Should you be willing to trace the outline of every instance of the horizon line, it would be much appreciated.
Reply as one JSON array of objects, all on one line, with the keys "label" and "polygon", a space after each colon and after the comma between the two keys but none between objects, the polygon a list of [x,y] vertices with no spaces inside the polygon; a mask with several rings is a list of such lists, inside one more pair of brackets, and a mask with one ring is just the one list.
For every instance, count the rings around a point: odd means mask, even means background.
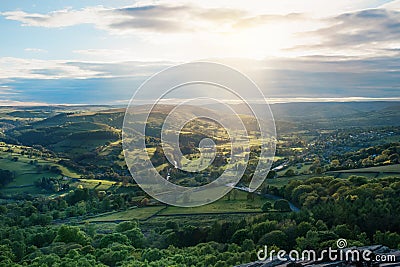
[{"label": "horizon line", "polygon": [[[318,98],[314,97],[298,97],[286,98],[280,97],[282,98],[265,98],[265,100],[260,99],[256,100],[251,100],[247,101],[248,103],[261,104],[266,101],[270,104],[306,103],[341,103],[364,102],[400,102],[400,97],[332,97],[322,97]],[[53,103],[33,102],[11,101],[0,101],[0,107],[68,107],[95,106],[128,106],[129,100],[122,100],[108,103]],[[159,103],[167,102],[170,104],[172,104],[181,102],[186,99],[162,99]],[[225,100],[233,104],[239,104],[243,102],[236,100]],[[147,104],[152,103],[151,101],[147,103],[143,102],[143,104]]]}]

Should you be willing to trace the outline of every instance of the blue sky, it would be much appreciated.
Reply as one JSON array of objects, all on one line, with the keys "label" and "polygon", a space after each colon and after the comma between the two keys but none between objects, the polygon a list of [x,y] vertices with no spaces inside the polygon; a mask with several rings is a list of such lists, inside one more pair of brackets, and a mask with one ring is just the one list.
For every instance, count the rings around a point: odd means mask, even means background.
[{"label": "blue sky", "polygon": [[252,78],[269,98],[290,101],[294,99],[350,98],[354,97],[395,99],[400,97],[400,1],[357,0],[319,1],[310,0],[254,1],[229,0],[205,1],[77,1],[46,0],[42,1],[0,1],[0,30],[3,37],[0,43],[0,105],[57,104],[113,104],[126,103],[140,84],[153,74],[169,66],[195,60],[217,61],[235,67]]}]

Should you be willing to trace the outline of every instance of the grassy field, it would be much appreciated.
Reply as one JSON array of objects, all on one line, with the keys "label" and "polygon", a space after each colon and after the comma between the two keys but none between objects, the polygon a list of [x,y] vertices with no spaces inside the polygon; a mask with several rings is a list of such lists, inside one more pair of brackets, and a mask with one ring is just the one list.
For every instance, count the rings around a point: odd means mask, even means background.
[{"label": "grassy field", "polygon": [[[42,193],[42,190],[33,186],[34,182],[44,177],[56,177],[60,175],[50,171],[50,170],[39,169],[36,165],[46,166],[57,166],[61,171],[63,176],[67,176],[73,178],[77,178],[81,176],[67,168],[56,163],[57,159],[43,159],[20,154],[24,147],[18,146],[11,146],[13,152],[6,152],[9,147],[3,145],[0,149],[0,169],[8,170],[14,173],[14,180],[2,189],[8,193],[12,194],[25,192],[33,194]],[[38,161],[35,165],[30,162],[34,160]],[[13,160],[13,158],[18,158],[18,160]],[[21,188],[15,188],[17,187],[23,187]]]},{"label": "grassy field", "polygon": [[90,179],[79,179],[79,181],[73,184],[74,187],[78,187],[80,185],[85,188],[87,188],[91,189],[95,188],[99,190],[107,190],[115,184],[117,183],[113,181],[102,180]]},{"label": "grassy field", "polygon": [[254,201],[247,201],[247,193],[237,190],[236,189],[237,194],[235,199],[233,199],[233,194],[231,194],[231,200],[228,200],[226,196],[213,203],[206,205],[198,207],[186,208],[169,206],[159,213],[162,215],[187,214],[217,213],[234,212],[257,212],[261,211],[261,206],[266,202],[271,200],[264,199],[256,195]]},{"label": "grassy field", "polygon": [[18,186],[33,184],[37,180],[43,177],[48,177],[55,176],[55,174],[48,171],[43,171],[37,172],[36,167],[27,163],[22,160],[15,162],[8,158],[0,159],[0,169],[9,170],[15,174],[15,179],[11,183],[7,185],[7,187]]},{"label": "grassy field", "polygon": [[298,175],[300,176],[286,177],[277,177],[273,179],[266,179],[263,184],[264,186],[268,186],[267,185],[276,187],[280,188],[286,185],[292,180],[305,180],[311,177],[311,175]]},{"label": "grassy field", "polygon": [[[292,180],[305,180],[311,177],[316,176],[334,176],[334,173],[340,173],[340,178],[347,178],[353,175],[357,175],[364,176],[370,178],[381,178],[393,176],[400,175],[400,164],[396,164],[394,165],[379,166],[375,167],[363,168],[347,170],[341,170],[333,172],[318,175],[314,174],[306,175],[301,175],[290,177],[279,177],[272,179],[266,179],[263,185],[265,186],[267,185],[274,186],[279,188],[284,186],[288,184]],[[283,171],[284,172],[291,168],[290,166],[289,168]],[[295,171],[297,168],[292,167]],[[304,166],[309,166],[305,165]]]},{"label": "grassy field", "polygon": [[281,177],[285,175],[285,173],[289,170],[293,170],[296,174],[300,174],[309,173],[309,170],[310,166],[302,163],[301,168],[297,168],[297,166],[292,166],[288,167],[283,170],[277,172],[277,175]]},{"label": "grassy field", "polygon": [[341,172],[338,174],[340,175],[335,177],[339,178],[343,178],[345,179],[355,175],[358,176],[362,176],[370,179],[375,178],[382,178],[392,176],[395,174],[385,174],[375,173],[357,172],[351,172],[347,173],[343,172]]},{"label": "grassy field", "polygon": [[100,216],[93,218],[87,220],[87,222],[105,222],[110,221],[108,222],[123,220],[134,220],[132,219],[142,220],[146,219],[153,215],[157,212],[164,208],[164,206],[153,206],[151,207],[147,207],[130,209],[125,211],[118,212],[114,212],[101,216]]},{"label": "grassy field", "polygon": [[19,188],[7,187],[1,189],[0,191],[6,195],[28,194],[33,194],[31,195],[38,194],[49,196],[52,194],[45,191],[45,190],[32,185],[33,186]]},{"label": "grassy field", "polygon": [[261,207],[265,202],[272,201],[270,200],[264,199],[256,195],[254,201],[247,201],[247,193],[238,190],[234,201],[232,193],[231,200],[227,200],[227,196],[213,203],[204,206],[191,208],[185,208],[169,206],[165,208],[164,206],[157,206],[138,208],[131,209],[126,211],[114,212],[86,220],[88,222],[111,222],[121,220],[130,220],[135,219],[144,220],[159,212],[160,215],[197,215],[213,213],[218,214],[237,212],[261,212]]},{"label": "grassy field", "polygon": [[356,173],[375,172],[399,172],[400,174],[400,164],[396,164],[392,165],[380,166],[375,167],[361,168],[357,169],[345,170],[335,171],[338,172],[342,172],[351,173],[349,172]]},{"label": "grassy field", "polygon": [[390,165],[373,167],[354,169],[349,170],[345,170],[335,171],[340,175],[339,177],[343,178],[347,178],[353,175],[357,175],[364,176],[370,178],[380,178],[391,177],[400,175],[400,164],[396,164],[394,165]]}]

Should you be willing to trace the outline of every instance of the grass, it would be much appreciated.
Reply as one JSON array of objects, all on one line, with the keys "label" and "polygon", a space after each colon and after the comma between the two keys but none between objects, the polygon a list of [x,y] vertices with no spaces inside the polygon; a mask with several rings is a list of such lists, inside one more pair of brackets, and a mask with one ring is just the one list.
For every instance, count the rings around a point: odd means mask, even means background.
[{"label": "grass", "polygon": [[[363,168],[347,170],[340,170],[334,172],[341,173],[340,178],[347,178],[353,175],[361,175],[370,178],[379,178],[390,177],[396,175],[396,171],[400,173],[400,164],[396,164],[394,165],[379,166],[375,167]],[[290,177],[279,177],[272,179],[266,179],[263,185],[265,186],[269,185],[270,186],[274,186],[280,188],[286,185],[293,180],[305,180],[314,176],[333,176],[332,172],[325,174],[321,174],[319,175],[315,174],[305,175],[301,175]],[[290,167],[281,172],[285,173]],[[300,171],[294,167],[293,166],[293,170]],[[304,165],[302,167],[308,167],[310,166]],[[393,174],[389,173],[393,171]],[[378,172],[380,174],[377,176]]]},{"label": "grass", "polygon": [[307,173],[309,170],[310,166],[303,163],[301,167],[301,168],[298,169],[297,166],[290,166],[286,168],[283,170],[277,172],[278,176],[280,176],[282,177],[287,171],[291,169],[292,170],[296,173],[300,174]]},{"label": "grass", "polygon": [[339,178],[343,178],[346,179],[350,177],[351,176],[352,176],[356,175],[361,176],[372,179],[373,178],[383,178],[379,175],[376,174],[378,173],[367,173],[363,172],[357,173],[356,172],[346,173],[341,172],[339,177]]},{"label": "grass", "polygon": [[[30,158],[26,155],[21,155],[20,153],[24,147],[18,146],[13,146],[12,148],[14,152],[12,153],[4,151],[9,147],[3,146],[0,150],[0,169],[8,170],[13,172],[16,178],[2,190],[7,190],[8,193],[18,193],[18,189],[22,192],[35,193],[39,193],[34,187],[16,188],[14,189],[8,187],[11,187],[33,185],[35,181],[39,180],[43,177],[55,177],[59,175],[48,170],[39,170],[36,165],[30,164],[30,161],[37,160],[37,164],[41,165],[58,166],[61,171],[63,176],[67,176],[69,177],[76,178],[80,177],[78,174],[72,171],[65,167],[55,163],[59,159],[45,159],[32,157]],[[19,157],[17,161],[11,160],[15,157]]]},{"label": "grass", "polygon": [[[30,164],[19,155],[18,154],[19,160],[17,161],[12,161],[6,153],[0,151],[0,156],[3,157],[0,161],[0,169],[8,170],[14,172],[16,178],[11,183],[7,185],[7,187],[14,186],[18,186],[32,184],[37,180],[43,177],[48,177],[55,176],[55,174],[51,172],[47,171],[42,171],[38,172],[36,166]],[[18,155],[13,154],[12,158],[13,157]],[[41,164],[41,162],[38,163]]]},{"label": "grass", "polygon": [[6,187],[1,189],[1,191],[7,195],[27,194],[36,194],[47,195],[47,196],[51,195],[51,194],[42,189],[32,185],[33,186],[28,187],[18,188],[8,188]]},{"label": "grass", "polygon": [[72,171],[65,167],[61,165],[57,164],[55,164],[55,165],[59,166],[60,170],[61,170],[63,175],[66,176],[73,178],[79,178],[80,176],[80,175],[73,171]]},{"label": "grass", "polygon": [[340,170],[336,172],[356,173],[375,172],[399,172],[400,174],[400,164],[395,164],[393,165],[389,165],[373,167],[363,168],[347,170]]},{"label": "grass", "polygon": [[109,213],[105,215],[96,217],[94,218],[88,219],[87,222],[100,222],[98,221],[105,222],[110,222],[122,220],[131,220],[135,219],[140,220],[144,220],[155,214],[157,212],[164,208],[164,206],[153,206],[149,207],[135,208],[124,211],[116,212]]},{"label": "grass", "polygon": [[399,175],[400,173],[400,164],[397,164],[393,165],[379,166],[373,167],[363,168],[347,170],[340,170],[335,173],[339,173],[341,178],[347,178],[353,175],[361,175],[370,178],[380,178],[391,177],[395,175]]},{"label": "grass", "polygon": [[90,140],[85,139],[81,140],[65,140],[51,146],[52,149],[57,152],[61,152],[71,154],[79,154],[86,153],[97,147],[104,145],[106,141],[104,140]]},{"label": "grass", "polygon": [[160,212],[161,215],[190,214],[215,213],[241,212],[257,212],[261,211],[261,206],[266,202],[271,200],[264,199],[256,195],[254,201],[247,201],[247,193],[237,190],[236,189],[237,195],[234,201],[232,193],[231,195],[231,200],[227,200],[227,196],[220,199],[213,203],[198,207],[192,207],[188,208],[168,206],[166,209]]},{"label": "grass", "polygon": [[79,182],[74,183],[73,186],[75,187],[79,187],[77,186],[82,185],[82,187],[92,189],[96,187],[96,189],[101,190],[107,190],[115,184],[117,183],[114,181],[101,180],[91,179],[80,179]]},{"label": "grass", "polygon": [[236,200],[233,200],[233,195],[231,195],[231,200],[227,200],[227,196],[213,203],[204,206],[191,208],[185,208],[170,206],[166,208],[163,206],[155,206],[131,209],[124,211],[116,212],[112,212],[86,220],[88,222],[111,222],[123,220],[133,220],[131,219],[145,220],[158,212],[162,215],[186,215],[190,214],[197,215],[212,213],[219,214],[237,212],[261,212],[261,208],[262,204],[271,200],[264,199],[256,195],[254,201],[247,201],[247,193],[237,190]]},{"label": "grass", "polygon": [[[340,170],[334,172],[341,173],[340,178],[347,178],[353,175],[361,175],[370,178],[379,178],[390,177],[396,175],[396,171],[400,173],[400,164],[394,164],[396,165],[391,165],[372,167],[355,169],[347,170]],[[263,185],[267,185],[274,186],[280,188],[286,185],[293,180],[305,180],[314,176],[333,176],[332,172],[331,173],[323,174],[318,175],[316,174],[305,175],[301,175],[290,177],[279,177],[272,179],[266,179]],[[290,167],[281,172],[285,173]],[[304,165],[302,167],[308,167],[310,166]],[[293,168],[294,170],[298,170],[294,167]],[[393,174],[389,173],[393,171]],[[377,176],[378,172],[380,174]]]},{"label": "grass", "polygon": [[[272,179],[267,179],[265,180],[263,185],[267,186],[267,185],[276,187],[280,188],[288,184],[290,181],[295,180],[305,180],[311,177],[311,175],[299,175],[301,176],[285,177],[279,177]],[[320,174],[319,176],[321,176]]]}]

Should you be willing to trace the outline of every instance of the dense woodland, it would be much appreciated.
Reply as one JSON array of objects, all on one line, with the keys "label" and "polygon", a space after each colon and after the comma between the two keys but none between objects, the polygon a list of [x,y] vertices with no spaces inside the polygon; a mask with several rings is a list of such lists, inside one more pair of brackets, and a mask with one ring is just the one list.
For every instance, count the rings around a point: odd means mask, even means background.
[{"label": "dense woodland", "polygon": [[[400,194],[400,178],[368,179],[364,177],[354,176],[347,179],[328,177],[316,177],[300,182],[294,180],[280,190],[287,198],[301,206],[301,212],[269,212],[236,220],[215,219],[212,223],[201,226],[166,219],[152,228],[142,227],[141,222],[133,221],[121,222],[107,232],[102,231],[102,224],[60,224],[60,219],[87,213],[90,210],[107,206],[106,201],[101,201],[95,192],[85,189],[77,189],[64,197],[53,199],[34,199],[27,201],[4,204],[0,206],[1,263],[5,266],[19,265],[42,266],[87,266],[100,265],[117,266],[230,266],[255,260],[255,248],[266,244],[272,248],[289,249],[320,249],[334,245],[338,238],[346,238],[351,245],[361,246],[379,243],[392,248],[400,248],[399,218],[400,206],[398,201]],[[121,200],[113,199],[107,203],[115,205]]]}]

